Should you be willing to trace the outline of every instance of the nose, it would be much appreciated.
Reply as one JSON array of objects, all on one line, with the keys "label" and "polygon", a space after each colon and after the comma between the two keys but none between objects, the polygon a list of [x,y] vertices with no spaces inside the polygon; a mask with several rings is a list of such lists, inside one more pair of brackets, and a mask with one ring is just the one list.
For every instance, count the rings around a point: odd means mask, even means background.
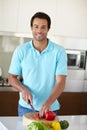
[{"label": "nose", "polygon": [[37,31],[39,33],[43,32],[42,31],[42,28],[39,27]]}]

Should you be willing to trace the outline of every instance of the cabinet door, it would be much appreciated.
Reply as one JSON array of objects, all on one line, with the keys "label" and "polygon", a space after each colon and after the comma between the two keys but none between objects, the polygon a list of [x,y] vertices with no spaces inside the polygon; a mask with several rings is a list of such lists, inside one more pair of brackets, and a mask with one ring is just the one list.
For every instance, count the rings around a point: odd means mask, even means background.
[{"label": "cabinet door", "polygon": [[83,92],[85,93],[82,93],[81,102],[81,114],[83,115],[87,115],[87,92]]},{"label": "cabinet door", "polygon": [[0,108],[0,116],[18,116],[18,107],[19,93],[18,92],[6,91],[1,91],[0,94],[0,105],[1,103]]},{"label": "cabinet door", "polygon": [[46,13],[51,17],[52,23],[52,30],[51,28],[50,33],[53,33],[55,26],[56,9],[56,0],[50,0],[52,1],[48,0],[42,0],[44,1],[38,0],[37,1],[33,0],[29,1],[31,0],[28,0],[24,1],[26,0],[22,0],[20,1],[19,12],[19,16],[18,23],[17,32],[24,33],[28,33],[28,34],[30,33],[31,34],[30,24],[30,20],[34,13],[38,12],[39,11],[45,12]]},{"label": "cabinet door", "polygon": [[[69,92],[66,92],[62,93],[58,100],[60,102],[61,106],[60,110],[59,111],[59,115],[80,115],[81,113],[81,99],[82,93],[78,92],[71,92],[67,93]],[[83,105],[82,107],[84,107]]]},{"label": "cabinet door", "polygon": [[85,0],[59,0],[57,1],[56,20],[56,27],[55,34],[65,36],[70,36],[83,37],[87,37],[87,1]]},{"label": "cabinet door", "polygon": [[5,31],[16,32],[17,23],[18,15],[18,6],[19,2],[18,1],[20,0],[0,0],[0,31]]}]

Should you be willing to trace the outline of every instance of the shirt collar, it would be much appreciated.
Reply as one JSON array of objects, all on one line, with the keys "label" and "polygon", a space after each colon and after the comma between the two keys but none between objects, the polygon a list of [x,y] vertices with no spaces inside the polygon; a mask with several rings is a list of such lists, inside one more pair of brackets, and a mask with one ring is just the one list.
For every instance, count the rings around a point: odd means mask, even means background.
[{"label": "shirt collar", "polygon": [[[46,48],[44,49],[42,53],[46,52],[47,51],[52,51],[53,47],[53,46],[52,42],[48,39],[48,44]],[[30,42],[30,45],[32,49],[37,51],[33,46],[32,39]]]}]

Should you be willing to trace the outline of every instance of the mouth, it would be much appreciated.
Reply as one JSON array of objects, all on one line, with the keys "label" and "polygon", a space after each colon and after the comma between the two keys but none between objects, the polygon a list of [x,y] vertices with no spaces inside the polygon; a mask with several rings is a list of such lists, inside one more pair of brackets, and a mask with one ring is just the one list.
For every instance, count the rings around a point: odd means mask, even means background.
[{"label": "mouth", "polygon": [[39,33],[35,35],[38,40],[44,39],[43,38],[43,34],[41,33]]},{"label": "mouth", "polygon": [[36,36],[41,37],[44,35],[41,33],[37,33]]}]

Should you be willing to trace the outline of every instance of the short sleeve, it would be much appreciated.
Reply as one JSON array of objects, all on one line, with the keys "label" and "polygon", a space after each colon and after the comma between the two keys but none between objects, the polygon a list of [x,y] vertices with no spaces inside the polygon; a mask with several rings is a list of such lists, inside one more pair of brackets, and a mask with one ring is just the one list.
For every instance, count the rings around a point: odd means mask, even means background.
[{"label": "short sleeve", "polygon": [[66,52],[64,48],[61,48],[60,51],[57,56],[56,66],[55,75],[67,75],[67,56]]},{"label": "short sleeve", "polygon": [[17,75],[21,74],[22,70],[21,64],[22,58],[22,54],[19,47],[17,47],[13,54],[11,61],[11,62],[8,73],[14,74]]}]

